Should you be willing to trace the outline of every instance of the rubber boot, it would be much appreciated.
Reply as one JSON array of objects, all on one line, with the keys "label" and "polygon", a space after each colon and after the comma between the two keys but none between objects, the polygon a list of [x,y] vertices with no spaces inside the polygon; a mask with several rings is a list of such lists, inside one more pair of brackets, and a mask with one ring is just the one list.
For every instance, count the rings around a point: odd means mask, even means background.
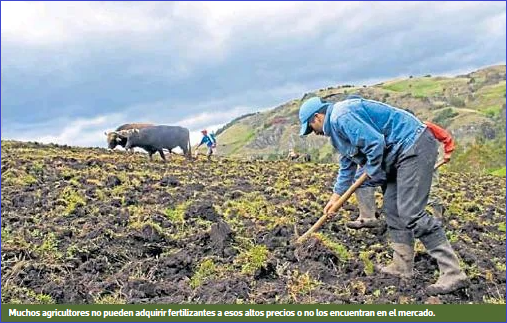
[{"label": "rubber boot", "polygon": [[393,247],[394,251],[392,263],[380,269],[382,273],[391,275],[402,278],[409,278],[413,276],[414,256],[414,245],[403,244],[399,243],[393,243]]},{"label": "rubber boot", "polygon": [[436,283],[428,286],[426,289],[427,294],[432,295],[443,294],[447,294],[462,288],[468,287],[470,282],[467,277],[460,268],[459,261],[452,247],[448,241],[444,242],[428,252],[431,256],[436,259],[440,270],[440,275]]},{"label": "rubber boot", "polygon": [[375,197],[374,195],[375,191],[375,187],[359,187],[355,192],[359,210],[360,215],[355,221],[351,221],[346,224],[346,226],[352,229],[369,228],[373,228],[378,226],[379,222],[376,218],[375,214],[376,208]]}]

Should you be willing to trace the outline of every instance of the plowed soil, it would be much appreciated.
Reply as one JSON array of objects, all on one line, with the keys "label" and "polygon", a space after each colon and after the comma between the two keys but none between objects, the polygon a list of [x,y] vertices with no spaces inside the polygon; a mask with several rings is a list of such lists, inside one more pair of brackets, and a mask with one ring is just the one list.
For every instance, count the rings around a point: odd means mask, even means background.
[{"label": "plowed soil", "polygon": [[449,239],[471,281],[471,287],[446,295],[427,297],[424,288],[438,278],[438,266],[420,243],[416,244],[415,277],[409,281],[382,275],[374,268],[390,263],[391,251],[384,222],[379,228],[355,231],[344,227],[346,222],[357,217],[358,212],[354,198],[302,246],[296,247],[295,239],[317,221],[328,198],[338,167],[333,164],[324,164],[256,161],[249,162],[227,159],[190,161],[175,155],[165,165],[158,157],[152,163],[142,154],[129,155],[125,152],[3,141],[1,151],[2,303],[355,303],[505,303],[506,286],[505,178],[442,172],[440,192],[447,209],[442,221]]}]

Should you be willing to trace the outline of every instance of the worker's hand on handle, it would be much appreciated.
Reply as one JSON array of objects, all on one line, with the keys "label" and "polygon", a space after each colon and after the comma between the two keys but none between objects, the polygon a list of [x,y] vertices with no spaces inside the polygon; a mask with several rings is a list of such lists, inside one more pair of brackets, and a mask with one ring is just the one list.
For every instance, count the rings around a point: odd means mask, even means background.
[{"label": "worker's hand on handle", "polygon": [[324,214],[328,215],[331,213],[333,213],[329,211],[332,210],[334,205],[337,203],[340,198],[340,195],[335,193],[333,193],[330,199],[326,205],[324,209]]}]

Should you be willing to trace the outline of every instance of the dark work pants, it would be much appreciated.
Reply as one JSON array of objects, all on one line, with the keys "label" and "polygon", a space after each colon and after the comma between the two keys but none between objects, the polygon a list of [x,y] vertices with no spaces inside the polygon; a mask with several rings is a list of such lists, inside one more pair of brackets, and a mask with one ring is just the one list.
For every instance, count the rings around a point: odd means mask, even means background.
[{"label": "dark work pants", "polygon": [[446,237],[439,221],[428,214],[425,210],[430,190],[432,179],[432,174],[438,153],[436,140],[429,129],[425,129],[410,149],[400,154],[394,167],[388,172],[386,183],[383,187],[384,197],[384,209],[391,239],[395,243],[414,245],[414,237],[420,239],[428,251],[446,241]]}]

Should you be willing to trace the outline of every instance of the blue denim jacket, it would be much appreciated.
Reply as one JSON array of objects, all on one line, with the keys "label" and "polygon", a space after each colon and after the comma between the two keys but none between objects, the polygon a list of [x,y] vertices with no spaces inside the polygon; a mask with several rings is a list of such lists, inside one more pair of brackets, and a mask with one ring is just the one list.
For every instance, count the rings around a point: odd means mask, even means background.
[{"label": "blue denim jacket", "polygon": [[333,191],[341,195],[352,185],[357,166],[362,166],[370,178],[365,186],[379,186],[386,180],[386,175],[394,169],[398,154],[403,152],[410,148],[427,126],[411,114],[405,111],[380,102],[358,98],[351,98],[337,103],[330,107],[327,111],[323,127],[324,134],[331,138],[331,143],[340,155],[340,167]]}]

